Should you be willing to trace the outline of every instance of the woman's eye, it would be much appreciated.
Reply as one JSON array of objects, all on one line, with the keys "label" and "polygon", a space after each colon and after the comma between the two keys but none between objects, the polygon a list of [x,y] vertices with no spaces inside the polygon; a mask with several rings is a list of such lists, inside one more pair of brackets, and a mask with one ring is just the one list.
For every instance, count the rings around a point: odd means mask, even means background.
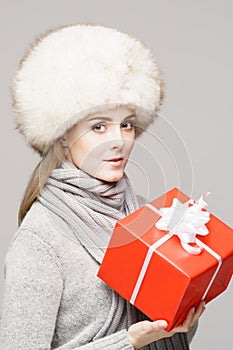
[{"label": "woman's eye", "polygon": [[122,126],[125,130],[126,129],[130,130],[134,128],[134,124],[131,122],[126,122],[122,124]]},{"label": "woman's eye", "polygon": [[100,124],[96,124],[98,125],[94,125],[92,128],[92,130],[96,131],[97,132],[104,132],[106,127],[104,126],[106,125]]}]

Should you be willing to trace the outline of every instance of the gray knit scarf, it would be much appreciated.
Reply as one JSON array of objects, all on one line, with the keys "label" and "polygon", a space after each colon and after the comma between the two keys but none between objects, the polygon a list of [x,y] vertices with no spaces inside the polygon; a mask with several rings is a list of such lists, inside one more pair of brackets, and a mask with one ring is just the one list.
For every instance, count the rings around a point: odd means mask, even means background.
[{"label": "gray knit scarf", "polygon": [[[117,182],[108,182],[97,179],[77,168],[67,160],[65,158],[60,166],[52,171],[45,185],[37,198],[46,208],[56,214],[66,222],[79,242],[96,261],[101,264],[105,252],[112,232],[116,222],[117,221],[139,208],[137,197],[129,180],[125,172],[122,179]],[[141,320],[147,319],[147,317],[124,299],[117,293],[112,290],[112,303],[108,318],[104,326],[98,333],[94,339],[98,339],[118,331],[124,328],[128,328],[131,324]],[[179,333],[170,338],[160,340],[142,348],[149,350],[185,350],[189,349],[186,334]]]}]

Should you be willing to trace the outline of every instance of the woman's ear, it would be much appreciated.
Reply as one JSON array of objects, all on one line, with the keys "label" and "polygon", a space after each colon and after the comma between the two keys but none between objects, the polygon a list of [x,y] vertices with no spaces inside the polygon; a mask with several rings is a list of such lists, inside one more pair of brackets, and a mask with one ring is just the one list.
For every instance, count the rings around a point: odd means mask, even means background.
[{"label": "woman's ear", "polygon": [[68,142],[66,136],[63,136],[59,138],[59,141],[63,148],[69,148]]}]

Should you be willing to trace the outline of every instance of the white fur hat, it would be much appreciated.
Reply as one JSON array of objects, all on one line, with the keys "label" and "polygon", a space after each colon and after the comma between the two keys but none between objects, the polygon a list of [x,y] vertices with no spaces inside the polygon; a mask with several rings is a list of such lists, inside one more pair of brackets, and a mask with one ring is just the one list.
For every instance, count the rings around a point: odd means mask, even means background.
[{"label": "white fur hat", "polygon": [[16,122],[16,127],[24,136],[28,144],[40,153],[49,145],[82,118],[90,114],[105,109],[123,105],[134,111],[137,116],[137,122],[142,132],[152,122],[158,110],[162,100],[162,81],[160,72],[151,53],[142,42],[125,33],[113,28],[100,25],[88,24],[75,24],[60,27],[50,30],[36,38],[21,60],[11,87],[13,102],[13,109],[17,115]]}]

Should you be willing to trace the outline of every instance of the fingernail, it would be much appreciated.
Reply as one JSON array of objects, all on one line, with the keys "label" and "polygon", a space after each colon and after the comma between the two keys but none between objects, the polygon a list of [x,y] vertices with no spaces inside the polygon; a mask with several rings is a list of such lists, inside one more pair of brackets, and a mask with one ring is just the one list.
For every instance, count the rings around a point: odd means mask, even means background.
[{"label": "fingernail", "polygon": [[160,321],[159,321],[158,325],[160,326],[158,327],[165,328],[168,326],[168,325],[166,321],[162,320]]}]

